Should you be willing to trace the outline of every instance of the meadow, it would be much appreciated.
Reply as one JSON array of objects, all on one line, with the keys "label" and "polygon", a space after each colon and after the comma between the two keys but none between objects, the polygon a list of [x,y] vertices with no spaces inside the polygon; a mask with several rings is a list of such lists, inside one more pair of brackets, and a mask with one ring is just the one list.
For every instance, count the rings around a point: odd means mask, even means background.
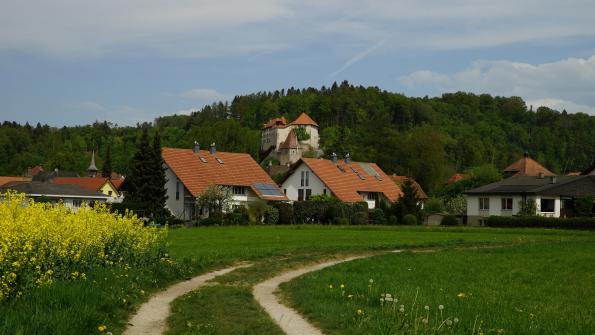
[{"label": "meadow", "polygon": [[[251,261],[254,267],[238,270],[219,279],[220,284],[203,289],[176,300],[173,307],[174,312],[169,320],[170,334],[276,334],[280,331],[252,299],[250,289],[253,284],[285,269],[340,255],[405,248],[451,248],[459,246],[516,245],[528,243],[544,244],[591,240],[591,232],[529,229],[514,229],[369,226],[334,226],[296,225],[292,226],[259,226],[187,228],[168,229],[165,246],[160,243],[150,261],[108,257],[108,267],[105,261],[94,263],[88,258],[86,263],[69,262],[69,268],[59,272],[67,275],[54,277],[51,285],[38,285],[21,290],[19,295],[0,301],[0,334],[97,334],[108,331],[117,334],[123,330],[130,315],[154,292],[173,283],[201,273],[240,261]],[[64,229],[64,235],[56,241],[74,241],[74,235],[86,236],[96,247],[109,240],[99,238],[93,239],[91,233],[83,234]],[[74,271],[85,272],[85,279],[71,278]],[[49,221],[41,215],[31,215],[31,220]],[[104,231],[99,236],[113,236]],[[101,222],[89,220],[95,224],[101,226]]]},{"label": "meadow", "polygon": [[306,275],[282,286],[283,293],[293,306],[330,334],[595,334],[595,262],[595,239],[580,242],[531,243],[501,248],[453,249],[430,252],[405,252],[398,254],[388,254],[346,263]]}]

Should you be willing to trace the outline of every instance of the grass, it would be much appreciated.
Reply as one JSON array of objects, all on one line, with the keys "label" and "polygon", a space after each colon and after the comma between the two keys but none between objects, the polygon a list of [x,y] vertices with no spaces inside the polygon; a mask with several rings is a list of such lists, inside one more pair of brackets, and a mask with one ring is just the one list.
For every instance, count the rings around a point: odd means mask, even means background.
[{"label": "grass", "polygon": [[150,294],[177,281],[242,260],[254,262],[254,267],[239,270],[217,280],[222,284],[199,291],[175,302],[174,313],[169,321],[172,334],[230,334],[275,334],[279,330],[248,296],[251,285],[285,269],[336,255],[401,248],[419,247],[497,244],[516,244],[530,242],[552,242],[589,240],[592,232],[526,229],[453,228],[297,225],[299,226],[215,227],[187,229],[172,229],[168,237],[170,258],[174,261],[174,265],[156,264],[148,268],[131,269],[127,272],[98,269],[87,272],[87,281],[59,282],[52,286],[29,291],[23,297],[0,304],[0,334],[98,334],[97,326],[107,324],[108,330],[118,335],[124,328],[127,320],[139,304],[147,300]]},{"label": "grass", "polygon": [[[595,238],[587,241],[544,243],[529,243],[510,247],[472,250],[446,250],[429,253],[414,253],[388,254],[342,264],[303,276],[282,286],[283,293],[294,306],[330,334],[580,334],[595,334],[595,262]],[[389,293],[399,300],[396,304],[380,300],[382,293]],[[443,324],[437,332],[439,322],[448,318],[452,322],[456,316],[459,322],[450,326]],[[399,312],[400,304],[404,304],[404,312]],[[423,322],[426,317],[429,321],[427,328]],[[443,305],[442,318],[438,308]],[[429,311],[423,309],[427,304]]]}]

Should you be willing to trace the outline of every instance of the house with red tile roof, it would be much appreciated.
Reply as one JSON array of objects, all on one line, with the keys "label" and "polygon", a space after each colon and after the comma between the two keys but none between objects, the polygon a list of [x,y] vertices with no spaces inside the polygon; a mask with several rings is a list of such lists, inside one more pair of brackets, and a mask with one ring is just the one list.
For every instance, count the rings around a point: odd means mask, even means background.
[{"label": "house with red tile roof", "polygon": [[0,176],[0,186],[2,186],[9,183],[16,182],[26,182],[31,181],[31,177],[27,177],[9,176]]},{"label": "house with red tile roof", "polygon": [[328,195],[333,196],[344,202],[352,203],[357,202],[366,202],[370,209],[375,208],[377,201],[392,203],[398,200],[402,193],[398,185],[374,163],[352,161],[347,154],[344,160],[338,160],[334,154],[331,160],[311,158],[302,158],[294,164],[282,184],[283,191],[291,201],[301,201],[306,200],[315,195]]},{"label": "house with red tile roof", "polygon": [[[306,151],[319,152],[319,126],[309,115],[303,113],[290,123],[284,117],[271,119],[270,121],[263,125],[261,140],[261,152],[263,159],[270,156],[276,160],[282,165],[292,164],[298,161]],[[305,134],[301,139],[299,133]]]},{"label": "house with red tile roof", "polygon": [[454,173],[447,181],[447,185],[450,185],[460,181],[464,179],[465,177],[463,174],[459,173]]},{"label": "house with red tile roof", "polygon": [[102,193],[111,197],[112,202],[120,202],[123,200],[121,192],[119,192],[118,188],[110,178],[98,177],[56,177],[51,181],[55,184],[66,185],[76,185],[83,189],[95,191]]},{"label": "house with red tile roof", "polygon": [[214,144],[210,146],[208,150],[202,150],[197,143],[193,149],[162,148],[162,156],[166,165],[167,191],[167,197],[166,206],[176,217],[187,220],[193,219],[200,215],[196,210],[196,201],[210,185],[229,187],[233,195],[233,206],[242,206],[258,199],[269,201],[287,201],[287,198],[271,178],[249,154],[243,153],[218,152]]},{"label": "house with red tile roof", "polygon": [[524,157],[515,162],[504,169],[503,172],[506,177],[519,176],[532,176],[536,177],[541,175],[542,176],[555,176],[555,174],[531,158],[525,152]]}]

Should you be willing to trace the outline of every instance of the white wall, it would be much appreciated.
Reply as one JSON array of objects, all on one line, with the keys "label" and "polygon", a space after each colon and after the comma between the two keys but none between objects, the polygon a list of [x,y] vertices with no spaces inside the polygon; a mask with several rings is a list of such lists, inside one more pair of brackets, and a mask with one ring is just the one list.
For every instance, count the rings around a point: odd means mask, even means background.
[{"label": "white wall", "polygon": [[[166,193],[168,197],[166,201],[166,208],[175,216],[182,219],[184,218],[184,185],[167,165],[165,164],[166,171],[165,171],[167,182],[165,186],[166,190]],[[179,200],[176,200],[176,185],[179,181]]]},{"label": "white wall", "polygon": [[[553,217],[560,217],[561,207],[561,202],[560,197],[550,196],[541,196],[536,198],[536,202],[537,214],[542,216]],[[544,199],[552,199],[555,201],[554,212],[541,212],[541,201],[542,197]]]},{"label": "white wall", "polygon": [[[301,163],[298,168],[294,171],[292,175],[285,180],[282,185],[282,189],[286,190],[286,194],[287,198],[291,201],[298,201],[298,189],[311,189],[312,191],[311,196],[324,194],[324,190],[326,189],[327,195],[331,195],[330,191],[322,181],[308,168],[306,164]],[[301,186],[301,171],[309,171],[309,186]],[[305,190],[304,193],[305,196]]]},{"label": "white wall", "polygon": [[[467,216],[475,216],[488,217],[493,215],[496,216],[510,216],[518,214],[520,210],[520,202],[523,201],[523,197],[518,195],[485,195],[481,196],[473,195],[466,195],[467,201]],[[543,197],[555,200],[555,211],[552,213],[541,213],[540,202],[541,197],[537,197],[528,197],[525,199],[530,200],[532,199],[536,202],[537,214],[545,216],[559,217],[560,215],[561,202],[559,197]],[[502,210],[501,201],[502,198],[509,198],[513,197],[513,209],[510,211],[506,210]],[[479,198],[484,198],[489,197],[489,211],[479,210]]]}]

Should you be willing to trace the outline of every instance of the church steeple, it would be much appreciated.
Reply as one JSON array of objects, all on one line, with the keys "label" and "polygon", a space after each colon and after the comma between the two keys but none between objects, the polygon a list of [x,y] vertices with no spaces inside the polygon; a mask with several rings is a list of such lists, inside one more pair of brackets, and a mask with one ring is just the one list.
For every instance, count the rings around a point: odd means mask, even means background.
[{"label": "church steeple", "polygon": [[91,162],[87,170],[89,177],[96,177],[97,175],[98,170],[95,163],[95,156],[94,151],[93,149]]}]

